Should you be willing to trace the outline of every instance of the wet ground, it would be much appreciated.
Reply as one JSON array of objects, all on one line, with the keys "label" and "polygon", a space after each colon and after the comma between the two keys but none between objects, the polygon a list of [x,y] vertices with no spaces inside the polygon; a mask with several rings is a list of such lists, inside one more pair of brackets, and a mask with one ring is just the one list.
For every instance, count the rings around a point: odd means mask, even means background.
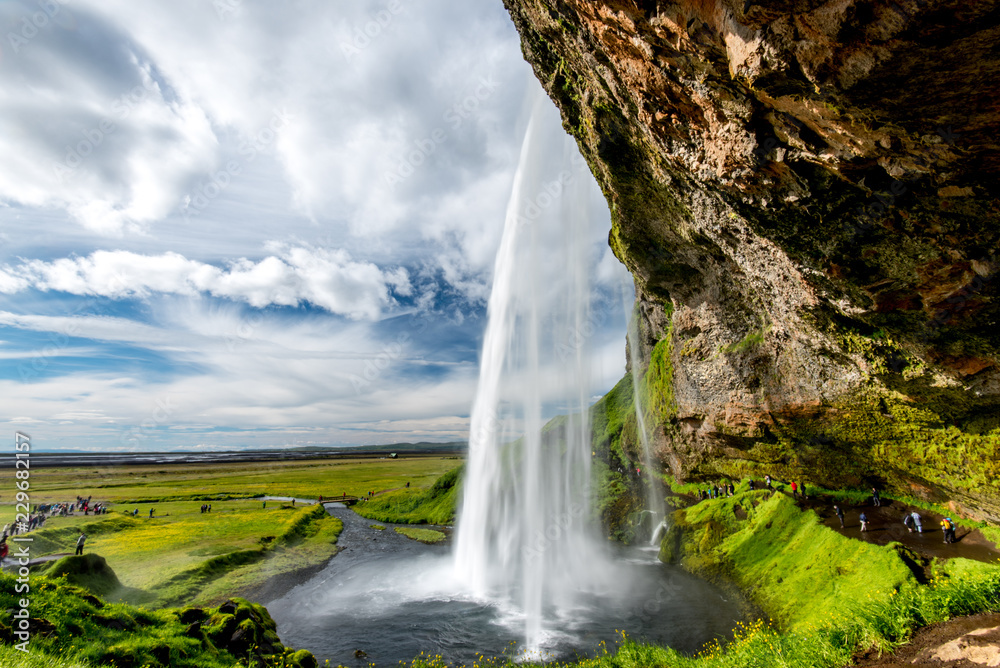
[{"label": "wet ground", "polygon": [[[848,537],[880,545],[898,542],[927,558],[949,558],[960,557],[995,564],[1000,558],[1000,550],[978,530],[957,526],[955,543],[944,543],[944,535],[940,523],[944,516],[888,499],[882,499],[880,507],[870,503],[859,505],[840,504],[846,518],[842,529],[833,509],[834,503],[831,499],[821,498],[798,499],[799,507],[807,507],[816,511],[825,525]],[[911,531],[903,523],[903,515],[916,511],[922,518],[922,532]],[[862,532],[859,518],[862,511],[867,515],[869,526],[867,531]]]}]

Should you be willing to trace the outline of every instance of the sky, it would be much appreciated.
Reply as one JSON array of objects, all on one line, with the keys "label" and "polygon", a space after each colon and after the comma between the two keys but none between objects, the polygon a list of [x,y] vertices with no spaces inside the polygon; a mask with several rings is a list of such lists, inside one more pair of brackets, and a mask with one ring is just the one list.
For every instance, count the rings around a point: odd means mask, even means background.
[{"label": "sky", "polygon": [[[0,424],[31,436],[34,448],[112,451],[216,450],[466,440],[495,264],[530,112],[541,87],[522,58],[517,33],[499,0],[271,1],[233,0],[6,0],[0,6],[0,233]],[[596,399],[624,375],[625,311],[631,308],[629,276],[607,248],[608,209],[588,171],[573,203],[587,220],[577,231],[588,242],[593,314],[583,335],[591,368],[587,391]],[[576,150],[547,99],[535,122],[568,165]]]}]

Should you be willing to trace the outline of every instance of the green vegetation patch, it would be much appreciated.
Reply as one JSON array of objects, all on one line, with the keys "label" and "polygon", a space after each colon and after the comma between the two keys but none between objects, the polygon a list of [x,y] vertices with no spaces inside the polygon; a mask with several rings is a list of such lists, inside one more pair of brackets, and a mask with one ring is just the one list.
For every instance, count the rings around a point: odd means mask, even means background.
[{"label": "green vegetation patch", "polygon": [[34,532],[33,554],[67,552],[75,541],[77,526],[88,535],[86,561],[68,558],[38,567],[37,571],[59,575],[66,568],[78,569],[102,562],[116,573],[119,586],[111,589],[99,573],[66,573],[70,580],[118,600],[154,606],[174,605],[191,602],[212,603],[227,599],[232,593],[259,586],[272,576],[323,562],[336,553],[336,541],[343,524],[318,505],[295,508],[274,505],[265,509],[256,501],[214,502],[212,513],[200,513],[200,506],[190,502],[157,503],[155,518],[113,514],[84,518],[88,521],[60,526],[56,517],[47,528]]},{"label": "green vegetation patch", "polygon": [[661,560],[682,562],[686,568],[707,577],[732,583],[750,594],[770,618],[738,627],[732,643],[710,645],[696,658],[685,658],[668,649],[646,646],[625,639],[617,654],[581,663],[590,666],[626,666],[651,665],[700,667],[766,665],[821,668],[846,665],[858,650],[890,651],[908,639],[917,628],[958,615],[1000,610],[1000,567],[959,558],[933,564],[930,584],[921,584],[905,561],[906,549],[897,544],[878,546],[844,536],[824,526],[813,511],[802,511],[786,494],[747,490],[742,484],[735,496],[705,500],[673,514],[673,524],[661,544]]},{"label": "green vegetation patch", "polygon": [[[116,504],[142,504],[140,514],[148,514],[149,503],[162,504],[173,501],[211,502],[215,506],[217,501],[269,495],[313,499],[323,496],[328,499],[344,494],[361,497],[370,492],[402,487],[408,482],[413,486],[426,486],[457,465],[456,457],[405,456],[397,458],[326,459],[208,464],[162,464],[135,466],[106,466],[90,468],[32,468],[31,483],[33,503],[55,503],[75,500],[77,496],[92,497],[93,502]],[[0,508],[0,520],[5,523],[14,521],[13,505]]]},{"label": "green vegetation patch", "polygon": [[[66,667],[73,668],[110,667],[123,668],[135,666],[190,668],[232,668],[240,661],[250,661],[252,665],[262,665],[273,657],[292,656],[277,638],[275,624],[264,607],[238,598],[213,608],[164,609],[153,611],[120,603],[109,603],[79,587],[67,583],[67,577],[55,578],[37,576],[32,579],[30,594],[31,628],[30,653],[25,654],[12,647],[19,640],[13,635],[14,613],[23,594],[15,593],[16,578],[12,575],[0,574],[0,660],[5,667],[30,668]],[[315,666],[315,658],[301,654],[299,663],[286,666]]]},{"label": "green vegetation patch", "polygon": [[417,541],[428,544],[432,544],[437,543],[443,540],[447,537],[445,533],[435,530],[410,527],[398,527],[394,530],[400,534]]},{"label": "green vegetation patch", "polygon": [[443,475],[428,488],[420,489],[406,489],[385,493],[359,503],[353,508],[356,513],[364,517],[382,522],[406,524],[432,524],[445,525],[453,523],[456,510],[464,467],[460,466]]},{"label": "green vegetation patch", "polygon": [[65,557],[55,562],[51,562],[51,567],[45,570],[48,576],[55,578],[63,577],[67,583],[83,588],[97,595],[107,595],[122,589],[122,585],[114,571],[110,568],[104,558],[95,554]]}]

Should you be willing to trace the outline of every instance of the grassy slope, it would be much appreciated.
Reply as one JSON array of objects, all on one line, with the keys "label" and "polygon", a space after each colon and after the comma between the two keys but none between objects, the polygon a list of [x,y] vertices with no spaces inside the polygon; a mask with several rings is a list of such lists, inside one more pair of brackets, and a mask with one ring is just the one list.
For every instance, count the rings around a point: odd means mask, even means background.
[{"label": "grassy slope", "polygon": [[[59,580],[35,577],[31,582],[31,615],[37,627],[31,638],[27,656],[5,644],[0,644],[0,660],[5,667],[27,668],[111,666],[169,666],[179,668],[232,668],[257,647],[263,647],[266,653],[284,653],[275,631],[275,625],[263,607],[237,599],[235,610],[190,610],[166,609],[153,611],[124,604],[107,604],[84,590]],[[8,610],[16,607],[13,576],[0,573],[0,634],[6,643],[10,641],[11,614]],[[232,640],[237,629],[243,629],[242,637]],[[192,621],[201,621],[200,628],[191,628]]]},{"label": "grassy slope", "polygon": [[78,526],[89,535],[85,552],[104,556],[127,590],[119,595],[128,600],[154,605],[176,604],[181,602],[223,600],[236,589],[260,584],[272,575],[321,562],[334,554],[336,538],[342,527],[340,521],[326,514],[319,505],[295,509],[275,503],[263,510],[259,501],[214,502],[212,513],[202,513],[191,501],[156,505],[158,517],[131,517],[114,514],[85,518],[74,518],[72,524],[40,530],[34,533],[33,557],[49,552],[71,551]]},{"label": "grassy slope", "polygon": [[458,467],[443,475],[428,488],[423,489],[413,488],[382,494],[355,506],[354,510],[364,517],[384,522],[411,524],[451,524],[454,520],[460,488],[461,478],[464,467]]},{"label": "grassy slope", "polygon": [[[893,545],[881,547],[845,537],[823,526],[814,512],[799,510],[788,496],[742,490],[733,497],[704,501],[675,514],[675,525],[663,541],[662,557],[682,560],[687,569],[712,577],[729,579],[748,592],[773,620],[769,625],[760,622],[738,629],[736,640],[727,648],[709,646],[698,660],[680,657],[670,650],[646,647],[626,641],[618,655],[585,664],[608,666],[658,665],[706,668],[718,666],[777,665],[815,668],[845,665],[858,648],[888,650],[905,640],[917,627],[957,615],[987,610],[1000,611],[1000,567],[957,558],[935,566],[931,584],[920,586]],[[736,507],[747,513],[747,520],[737,520]]]}]

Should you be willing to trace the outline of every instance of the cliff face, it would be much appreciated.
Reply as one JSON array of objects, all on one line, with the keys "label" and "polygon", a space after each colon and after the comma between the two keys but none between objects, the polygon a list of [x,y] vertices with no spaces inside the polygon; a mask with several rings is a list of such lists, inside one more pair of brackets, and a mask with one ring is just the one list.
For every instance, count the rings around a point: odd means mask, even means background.
[{"label": "cliff face", "polygon": [[678,479],[752,474],[802,477],[826,485],[883,485],[932,500],[954,499],[957,511],[1000,522],[1000,343],[997,270],[1000,110],[1000,1],[926,0],[504,0],[522,37],[524,55],[557,105],[608,198],[612,213],[611,247],[636,277],[641,373],[656,376],[647,404],[661,461]]}]

